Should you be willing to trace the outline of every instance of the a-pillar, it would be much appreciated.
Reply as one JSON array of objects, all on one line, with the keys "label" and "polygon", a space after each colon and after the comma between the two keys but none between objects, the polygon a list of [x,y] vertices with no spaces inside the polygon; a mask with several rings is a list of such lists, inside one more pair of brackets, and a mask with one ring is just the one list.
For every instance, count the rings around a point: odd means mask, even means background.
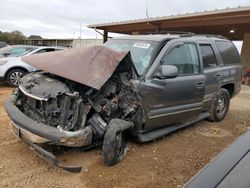
[{"label": "a-pillar", "polygon": [[248,66],[249,68],[250,66],[250,33],[245,33],[244,35],[243,44],[241,52],[241,60],[243,64],[243,67],[244,69],[243,68],[244,74]]}]

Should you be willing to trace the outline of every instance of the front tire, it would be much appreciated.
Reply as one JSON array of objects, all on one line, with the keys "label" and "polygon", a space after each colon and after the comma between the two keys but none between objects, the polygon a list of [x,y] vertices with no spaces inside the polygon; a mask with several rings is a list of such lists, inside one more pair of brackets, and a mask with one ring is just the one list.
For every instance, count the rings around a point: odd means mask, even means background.
[{"label": "front tire", "polygon": [[7,76],[6,80],[10,86],[14,87],[18,87],[20,83],[20,79],[24,76],[25,72],[24,70],[18,69],[14,69],[12,70],[7,73]]},{"label": "front tire", "polygon": [[217,93],[213,100],[212,105],[210,108],[209,112],[210,114],[209,120],[213,121],[214,122],[219,122],[223,120],[227,114],[230,104],[230,95],[227,89],[221,88]]},{"label": "front tire", "polygon": [[118,131],[112,127],[109,127],[106,132],[105,135],[103,143],[102,152],[103,161],[105,165],[110,166],[111,166],[117,163],[123,159],[127,152],[127,144],[126,140],[124,136],[124,132],[120,131]]}]

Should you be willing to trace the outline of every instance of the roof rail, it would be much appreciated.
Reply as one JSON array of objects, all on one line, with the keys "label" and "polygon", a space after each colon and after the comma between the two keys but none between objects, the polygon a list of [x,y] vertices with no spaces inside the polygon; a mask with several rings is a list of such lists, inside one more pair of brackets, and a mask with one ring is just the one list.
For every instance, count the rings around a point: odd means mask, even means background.
[{"label": "roof rail", "polygon": [[186,35],[191,35],[195,34],[191,32],[179,31],[156,31],[152,32],[147,32],[143,34],[149,34],[147,35],[152,34],[171,34]]},{"label": "roof rail", "polygon": [[179,36],[182,37],[189,37],[198,36],[202,36],[210,38],[214,37],[217,38],[226,39],[224,36],[220,35],[206,34],[198,34],[192,33],[190,34],[183,34]]}]

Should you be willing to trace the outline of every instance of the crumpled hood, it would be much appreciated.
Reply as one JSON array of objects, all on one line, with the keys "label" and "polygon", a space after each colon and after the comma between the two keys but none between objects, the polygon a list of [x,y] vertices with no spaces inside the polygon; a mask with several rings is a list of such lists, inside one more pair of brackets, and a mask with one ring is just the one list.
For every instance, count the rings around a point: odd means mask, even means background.
[{"label": "crumpled hood", "polygon": [[129,52],[118,52],[106,47],[102,46],[93,46],[95,47],[80,48],[68,49],[60,51],[55,52],[51,52],[23,57],[22,60],[26,63],[41,70],[75,81],[88,86],[99,90],[105,82],[109,79],[116,69],[118,65],[125,57]]}]

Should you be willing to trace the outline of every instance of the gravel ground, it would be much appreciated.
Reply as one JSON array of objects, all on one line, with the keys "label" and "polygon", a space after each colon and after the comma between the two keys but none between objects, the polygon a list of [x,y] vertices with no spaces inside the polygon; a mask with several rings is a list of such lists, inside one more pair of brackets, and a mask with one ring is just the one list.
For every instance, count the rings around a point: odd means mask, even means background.
[{"label": "gravel ground", "polygon": [[35,153],[30,150],[28,146],[19,141],[13,134],[12,128],[9,124],[9,118],[6,113],[3,105],[5,100],[12,91],[12,89],[4,85],[0,85],[0,181],[0,187],[100,187],[181,187],[206,164],[231,143],[243,132],[250,123],[250,87],[243,86],[241,93],[231,101],[231,106],[228,114],[225,120],[219,123],[215,123],[203,121],[183,130],[147,144],[139,144],[130,140],[128,154],[124,160],[112,167],[107,167],[103,165],[100,153],[100,148],[95,149],[84,153],[76,150],[67,152],[59,157],[64,163],[71,164],[79,164],[84,166],[83,172],[76,174],[68,173],[54,167],[37,157]]}]

